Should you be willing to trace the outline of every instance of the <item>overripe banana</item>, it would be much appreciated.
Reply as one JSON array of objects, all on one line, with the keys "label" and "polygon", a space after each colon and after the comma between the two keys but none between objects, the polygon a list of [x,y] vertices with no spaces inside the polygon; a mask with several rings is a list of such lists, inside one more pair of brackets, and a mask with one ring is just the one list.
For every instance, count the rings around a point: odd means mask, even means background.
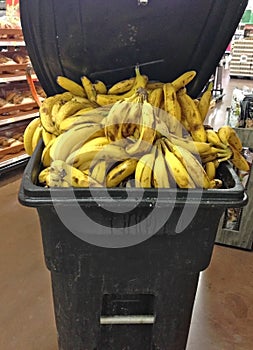
[{"label": "overripe banana", "polygon": [[177,91],[182,88],[184,88],[187,84],[191,82],[196,75],[196,71],[192,70],[184,73],[177,78],[173,81],[172,82],[172,83],[176,90]]},{"label": "overripe banana", "polygon": [[61,160],[56,160],[51,163],[50,170],[50,177],[52,177],[55,181],[55,183],[58,179],[58,186],[62,187],[61,186],[61,182],[65,182],[65,181],[70,185],[68,186],[77,187],[100,187],[102,186],[98,183],[88,175],[79,170],[72,166]]},{"label": "overripe banana", "polygon": [[179,103],[177,99],[176,89],[172,83],[167,83],[163,85],[164,99],[164,108],[165,110],[168,114],[168,122],[169,128],[172,133],[176,133],[175,132],[178,126],[181,122],[181,108]]},{"label": "overripe banana", "polygon": [[185,118],[187,122],[189,129],[189,130],[194,141],[205,142],[207,141],[207,137],[206,133],[201,117],[200,113],[193,100],[184,90],[180,90],[177,95],[178,100],[181,107],[182,114]]},{"label": "overripe banana", "polygon": [[130,158],[123,161],[119,164],[118,164],[110,170],[106,177],[106,186],[109,187],[115,187],[119,185],[122,181],[135,172],[137,161],[138,163],[137,159],[131,158]]},{"label": "overripe banana", "polygon": [[87,76],[82,76],[81,79],[82,84],[88,98],[92,103],[96,104],[96,96],[97,94],[94,86],[90,80]]},{"label": "overripe banana", "polygon": [[246,172],[250,170],[250,169],[249,165],[247,161],[243,156],[237,149],[230,145],[230,147],[232,150],[233,154],[230,160],[234,166],[238,169]]},{"label": "overripe banana", "polygon": [[105,132],[106,135],[110,141],[114,141],[122,139],[122,135],[121,131],[122,121],[125,115],[127,115],[130,111],[131,106],[131,102],[129,102],[125,100],[120,100],[113,104],[109,112],[107,117],[104,122]]},{"label": "overripe banana", "polygon": [[156,137],[156,120],[154,111],[154,107],[148,102],[144,99],[142,106],[140,125],[140,135],[139,139],[135,142],[127,146],[126,150],[130,155],[139,154],[143,154],[149,152]]},{"label": "overripe banana", "polygon": [[130,91],[133,86],[135,81],[135,77],[134,77],[120,81],[116,83],[108,90],[108,94],[113,95],[123,94],[124,93]]},{"label": "overripe banana", "polygon": [[236,132],[232,127],[228,125],[224,125],[218,129],[218,134],[222,142],[226,145],[230,145],[234,148],[239,152],[243,151],[242,150],[242,144],[240,139]]}]

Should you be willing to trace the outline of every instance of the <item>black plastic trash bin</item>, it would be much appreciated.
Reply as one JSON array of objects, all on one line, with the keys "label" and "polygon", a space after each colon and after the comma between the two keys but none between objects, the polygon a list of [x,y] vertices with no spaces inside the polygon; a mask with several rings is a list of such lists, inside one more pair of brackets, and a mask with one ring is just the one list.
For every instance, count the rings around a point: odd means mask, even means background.
[{"label": "black plastic trash bin", "polygon": [[[229,165],[222,164],[219,170],[220,176],[224,182],[225,189],[203,191],[195,190],[178,190],[175,197],[172,190],[163,190],[159,197],[156,219],[162,217],[174,207],[166,222],[156,234],[139,244],[123,248],[114,248],[100,247],[78,238],[78,231],[74,234],[68,230],[59,210],[63,207],[70,212],[74,219],[81,220],[79,216],[75,214],[76,202],[89,217],[93,217],[96,222],[102,224],[101,231],[94,233],[101,237],[101,241],[108,239],[111,244],[111,237],[103,236],[105,226],[121,227],[124,222],[138,223],[154,210],[157,194],[152,190],[146,191],[138,207],[126,214],[115,214],[115,210],[118,206],[127,207],[129,203],[124,197],[124,190],[116,189],[111,191],[112,198],[104,198],[99,189],[74,189],[76,199],[72,197],[72,189],[46,189],[36,185],[37,176],[40,169],[41,144],[32,157],[25,171],[19,195],[22,204],[37,208],[40,219],[46,264],[51,273],[56,321],[59,339],[59,348],[63,350],[120,350],[125,349],[134,350],[138,349],[149,350],[181,350],[185,349],[199,273],[207,267],[210,261],[219,220],[225,208],[233,206],[242,206],[246,201],[244,191],[236,175]],[[192,220],[182,232],[176,233],[176,228],[182,219],[183,211],[187,206],[189,210],[195,206],[197,211]],[[137,236],[149,232],[152,222],[147,220],[142,232],[135,231]],[[138,190],[130,189],[134,194],[139,197]],[[107,211],[102,206],[103,202],[107,204]],[[190,202],[186,204],[190,192]],[[87,230],[84,221],[83,231]]]},{"label": "black plastic trash bin", "polygon": [[[116,188],[105,194],[104,189],[50,189],[37,186],[37,176],[41,168],[42,142],[31,158],[24,173],[18,199],[22,204],[36,208],[40,219],[46,265],[51,272],[55,314],[60,350],[185,350],[199,274],[209,265],[219,220],[226,207],[242,207],[246,201],[244,190],[232,168],[227,164],[221,164],[219,174],[225,188],[206,190],[181,190],[171,189],[142,191],[134,188],[127,190]],[[142,72],[155,80],[169,81],[188,69],[195,69],[199,75],[188,91],[194,96],[198,95],[216,67],[242,15],[248,1],[229,0],[217,1],[206,0],[150,1],[76,1],[59,1],[20,0],[22,25],[25,39],[35,72],[48,95],[61,91],[55,82],[56,75],[65,75],[77,81],[83,73],[94,79],[102,79],[109,85],[132,74],[134,64],[143,64]],[[96,223],[97,232],[92,231],[86,222],[90,220]],[[82,224],[80,213],[87,219]],[[127,247],[127,242],[136,243]],[[75,230],[70,230],[76,222]],[[133,207],[138,199],[138,206]]]}]

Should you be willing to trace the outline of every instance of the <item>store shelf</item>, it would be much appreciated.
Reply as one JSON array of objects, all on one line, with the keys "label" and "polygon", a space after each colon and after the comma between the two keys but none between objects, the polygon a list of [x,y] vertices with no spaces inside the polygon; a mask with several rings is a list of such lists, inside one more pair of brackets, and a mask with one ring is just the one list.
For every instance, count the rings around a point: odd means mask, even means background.
[{"label": "store shelf", "polygon": [[245,77],[249,78],[253,77],[253,42],[252,38],[248,38],[240,40],[234,42],[233,46],[232,55],[230,63],[230,77]]},{"label": "store shelf", "polygon": [[30,157],[30,156],[25,153],[25,151],[24,151],[22,152],[21,152],[17,155],[8,159],[3,160],[5,161],[0,161],[0,175],[12,170],[15,168],[19,167],[26,164],[28,161]]},{"label": "store shelf", "polygon": [[0,126],[9,125],[7,124],[19,122],[25,120],[31,119],[37,117],[39,114],[39,109],[36,109],[30,113],[24,112],[20,112],[18,113],[14,116],[0,116]]},{"label": "store shelf", "polygon": [[20,104],[8,104],[2,107],[0,107],[0,115],[2,115],[6,113],[15,112],[16,110],[17,114],[19,111],[28,111],[28,112],[37,107],[37,103],[34,101],[30,102],[24,102]]},{"label": "store shelf", "polygon": [[27,63],[23,64],[19,64],[15,63],[17,64],[0,64],[0,73],[5,73],[7,72],[12,74],[12,73],[16,74],[14,73],[18,71],[23,71],[23,75],[27,67]]},{"label": "store shelf", "polygon": [[26,46],[25,42],[23,40],[13,39],[15,40],[5,39],[0,39],[0,46]]},{"label": "store shelf", "polygon": [[[26,74],[25,76],[24,72],[16,72],[15,75],[10,74],[6,73],[7,74],[1,74],[0,79],[0,83],[4,83],[13,82],[17,81],[26,80]],[[36,75],[32,75],[32,79],[36,80],[37,78],[37,76]]]},{"label": "store shelf", "polygon": [[[24,87],[26,84],[29,91],[29,87],[26,82],[27,78],[26,71],[29,60],[21,61],[18,64],[13,55],[19,52],[22,59],[22,54],[26,53],[25,47],[25,43],[23,38],[22,29],[18,28],[5,28],[0,30],[0,45],[2,48],[2,54],[11,59],[5,63],[0,64],[0,77],[1,97],[9,102],[1,107],[0,108],[0,135],[9,139],[16,133],[23,133],[26,126],[29,123],[30,119],[37,117],[39,113],[39,109],[37,104],[33,98],[25,97],[20,104],[14,102],[19,100],[6,99],[11,92],[17,92],[17,96],[25,92]],[[29,158],[25,151],[23,143],[18,143],[16,142],[6,147],[0,147],[0,173],[2,174],[27,162]],[[37,78],[34,73],[31,78],[36,82]]]}]

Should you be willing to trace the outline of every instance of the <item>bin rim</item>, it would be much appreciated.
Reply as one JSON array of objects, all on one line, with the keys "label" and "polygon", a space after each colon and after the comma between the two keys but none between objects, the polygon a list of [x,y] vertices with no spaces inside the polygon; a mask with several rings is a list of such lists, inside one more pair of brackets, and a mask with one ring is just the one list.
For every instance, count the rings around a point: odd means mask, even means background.
[{"label": "bin rim", "polygon": [[[188,204],[210,207],[217,206],[226,208],[231,207],[241,207],[247,204],[247,195],[244,188],[234,170],[232,166],[227,162],[222,163],[220,166],[221,171],[226,172],[233,181],[232,187],[217,189],[178,189],[174,188],[164,189],[159,189],[159,205],[156,201],[157,195],[157,189],[144,189],[130,188],[126,190],[121,188],[106,189],[110,193],[105,196],[105,189],[97,188],[47,188],[40,186],[36,183],[41,166],[41,155],[43,148],[43,141],[41,140],[36,148],[25,169],[20,187],[18,196],[19,202],[23,205],[31,207],[37,207],[57,205],[65,205],[69,206],[78,202],[80,205],[89,207],[94,206],[98,206],[104,203],[109,204],[113,207],[124,206],[126,207],[136,201],[134,195],[128,200],[126,200],[127,191],[131,191],[132,194],[136,194],[136,198],[140,199],[140,193],[143,196],[138,205],[143,207],[152,206],[168,207],[172,204],[175,206],[183,206],[190,192],[190,204],[188,199],[187,206]],[[76,198],[74,199],[68,195],[74,193]],[[54,200],[51,199],[53,194]]]}]

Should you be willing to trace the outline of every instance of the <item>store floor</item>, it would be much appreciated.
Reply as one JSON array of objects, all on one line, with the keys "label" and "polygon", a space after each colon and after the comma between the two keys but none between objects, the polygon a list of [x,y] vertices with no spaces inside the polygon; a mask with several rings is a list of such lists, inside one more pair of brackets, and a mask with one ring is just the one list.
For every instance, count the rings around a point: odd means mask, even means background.
[{"label": "store floor", "polygon": [[[50,276],[44,264],[39,220],[35,209],[21,206],[17,199],[22,171],[17,171],[15,175],[0,179],[0,201],[1,205],[0,216],[0,350],[57,350],[57,337],[54,323],[53,306],[51,293]],[[253,343],[253,252],[215,245],[210,265],[201,275],[196,298],[188,342],[187,350],[252,350]],[[224,120],[224,112],[229,105],[231,97],[231,92],[234,86],[249,85],[253,87],[252,81],[234,80],[224,77],[224,89],[226,94],[219,104],[215,116],[210,119],[210,123],[217,125],[222,124]],[[213,220],[210,216],[210,225]]]}]

